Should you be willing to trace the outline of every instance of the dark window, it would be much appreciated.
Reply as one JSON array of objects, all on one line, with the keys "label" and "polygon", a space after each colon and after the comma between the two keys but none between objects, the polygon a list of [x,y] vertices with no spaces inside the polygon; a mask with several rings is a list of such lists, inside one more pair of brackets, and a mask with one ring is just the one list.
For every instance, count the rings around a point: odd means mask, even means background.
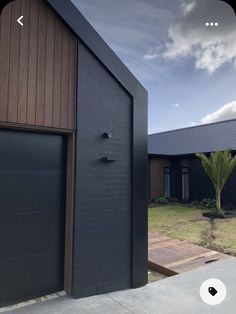
[{"label": "dark window", "polygon": [[164,196],[169,198],[170,196],[170,167],[165,167],[164,170]]},{"label": "dark window", "polygon": [[188,200],[189,198],[189,171],[188,167],[183,167],[182,170],[182,199],[184,200]]}]

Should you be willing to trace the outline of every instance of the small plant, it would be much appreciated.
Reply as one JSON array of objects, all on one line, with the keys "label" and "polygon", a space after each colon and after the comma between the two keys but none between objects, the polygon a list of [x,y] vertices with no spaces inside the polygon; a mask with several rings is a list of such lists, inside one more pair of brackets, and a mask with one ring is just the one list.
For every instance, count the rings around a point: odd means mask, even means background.
[{"label": "small plant", "polygon": [[216,225],[214,217],[209,219],[210,227],[211,228],[207,228],[201,232],[201,242],[200,242],[202,246],[209,248],[213,248],[214,247],[214,243],[216,238]]},{"label": "small plant", "polygon": [[169,203],[170,199],[171,198],[165,197],[160,197],[158,198],[157,198],[155,202],[158,204],[165,204]]},{"label": "small plant", "polygon": [[208,208],[216,208],[216,201],[215,199],[205,198],[200,202],[201,207],[202,206]]},{"label": "small plant", "polygon": [[179,201],[178,198],[174,197],[170,197],[170,202],[175,203],[177,203]]},{"label": "small plant", "polygon": [[197,200],[193,201],[191,203],[192,206],[196,207],[200,205],[200,202]]}]

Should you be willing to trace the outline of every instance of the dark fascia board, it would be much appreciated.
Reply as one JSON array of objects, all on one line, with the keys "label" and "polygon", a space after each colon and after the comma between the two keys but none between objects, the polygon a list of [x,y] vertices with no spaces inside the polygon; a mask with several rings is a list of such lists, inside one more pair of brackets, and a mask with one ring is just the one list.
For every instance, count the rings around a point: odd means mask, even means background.
[{"label": "dark fascia board", "polygon": [[[156,158],[184,158],[195,157],[197,153],[180,154],[170,154],[172,155],[168,154],[169,155],[165,154],[158,154],[148,153],[148,157],[149,159]],[[211,152],[212,151],[200,152],[206,154],[210,154]],[[236,150],[232,150],[232,153],[235,153],[236,151]]]},{"label": "dark fascia board", "polygon": [[[158,158],[185,158],[192,157],[196,155],[195,153],[185,154],[170,155],[160,154],[151,154],[149,153],[148,155],[149,159]],[[206,154],[208,154],[207,151]]]},{"label": "dark fascia board", "polygon": [[171,158],[186,157],[190,157],[195,155],[195,153],[185,154],[159,154],[149,153],[148,155],[149,159],[154,158]]},{"label": "dark fascia board", "polygon": [[145,285],[147,282],[147,262],[148,258],[147,249],[148,244],[147,233],[147,206],[148,202],[147,179],[148,172],[147,163],[148,159],[147,150],[147,111],[148,95],[146,90],[93,28],[73,4],[70,0],[46,0],[51,6],[78,37],[92,52],[126,90],[130,94],[133,99],[133,151],[132,192],[132,282],[132,287],[135,288]]},{"label": "dark fascia board", "polygon": [[102,38],[95,30],[79,11],[77,7],[69,0],[47,0],[47,1],[67,24],[83,42],[96,56],[116,78],[132,96],[133,96],[140,92],[140,89],[144,93],[148,93],[145,89],[141,84],[130,71]]}]

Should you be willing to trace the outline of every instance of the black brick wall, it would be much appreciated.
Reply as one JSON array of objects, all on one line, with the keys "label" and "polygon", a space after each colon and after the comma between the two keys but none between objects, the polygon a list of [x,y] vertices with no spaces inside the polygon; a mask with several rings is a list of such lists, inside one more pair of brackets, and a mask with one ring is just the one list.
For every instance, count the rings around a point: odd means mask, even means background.
[{"label": "black brick wall", "polygon": [[[82,297],[131,287],[131,249],[132,179],[131,171],[132,163],[132,98],[117,81],[85,46],[80,43],[79,48],[77,133],[76,164],[76,176],[74,238],[73,276],[73,297]],[[110,163],[101,162],[101,158],[106,156],[116,160]],[[112,139],[102,139],[103,132],[112,133]]]}]

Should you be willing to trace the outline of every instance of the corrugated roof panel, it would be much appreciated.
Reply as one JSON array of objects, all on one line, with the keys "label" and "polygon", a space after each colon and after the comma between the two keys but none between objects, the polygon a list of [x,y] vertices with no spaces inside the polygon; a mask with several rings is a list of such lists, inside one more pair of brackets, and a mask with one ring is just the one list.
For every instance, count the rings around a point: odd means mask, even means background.
[{"label": "corrugated roof panel", "polygon": [[203,152],[207,152],[223,150],[229,148],[236,151],[236,119],[231,120],[208,124],[187,128],[164,132],[162,133],[152,134],[148,136],[148,154],[169,155],[178,155],[193,154]]}]

